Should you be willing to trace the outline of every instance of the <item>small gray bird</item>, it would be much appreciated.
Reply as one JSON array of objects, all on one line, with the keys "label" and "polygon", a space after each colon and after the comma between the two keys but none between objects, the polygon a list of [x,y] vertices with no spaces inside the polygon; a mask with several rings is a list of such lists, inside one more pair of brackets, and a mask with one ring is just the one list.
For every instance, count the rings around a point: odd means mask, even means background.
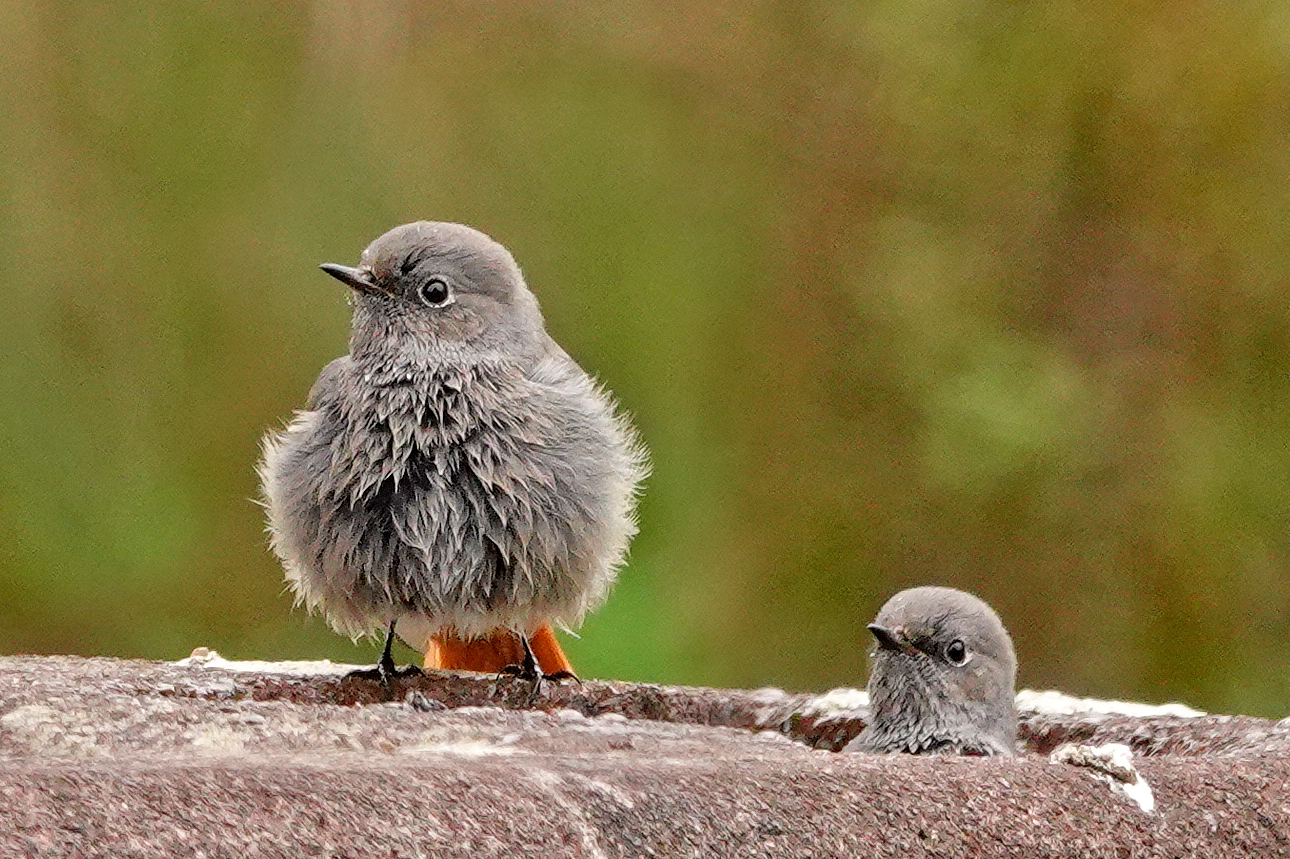
[{"label": "small gray bird", "polygon": [[539,307],[508,250],[482,233],[460,224],[419,222],[396,227],[366,248],[357,267],[327,264],[320,268],[352,288],[354,309],[349,353],[325,366],[309,394],[307,406],[284,430],[266,435],[259,470],[273,547],[300,602],[323,615],[336,631],[353,637],[386,634],[379,676],[395,673],[390,650],[395,632],[412,647],[433,654],[443,641],[474,642],[500,635],[517,636],[523,647],[518,673],[534,681],[535,695],[543,672],[528,639],[541,630],[558,651],[548,625],[571,626],[604,600],[635,530],[634,509],[638,486],[647,472],[644,448],[611,399],[546,333]]},{"label": "small gray bird", "polygon": [[877,641],[868,688],[871,712],[869,725],[846,747],[851,751],[924,754],[1014,755],[1017,724],[1014,693],[1016,662],[1012,641],[995,612],[985,602],[970,594],[947,587],[919,587],[902,591],[887,601],[869,628]]}]

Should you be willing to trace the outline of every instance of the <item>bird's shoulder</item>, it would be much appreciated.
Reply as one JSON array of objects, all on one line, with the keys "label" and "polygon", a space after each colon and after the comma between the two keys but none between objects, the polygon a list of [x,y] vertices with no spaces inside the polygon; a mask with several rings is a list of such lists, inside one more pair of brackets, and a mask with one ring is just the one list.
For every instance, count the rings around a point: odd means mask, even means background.
[{"label": "bird's shoulder", "polygon": [[350,356],[346,355],[337,358],[328,363],[319,374],[309,392],[306,402],[308,410],[316,410],[324,406],[338,396],[343,388],[345,378],[351,372],[353,363]]},{"label": "bird's shoulder", "polygon": [[591,378],[561,346],[548,336],[544,339],[541,349],[527,369],[524,375],[529,382],[542,386],[554,388],[581,388],[591,383]]}]

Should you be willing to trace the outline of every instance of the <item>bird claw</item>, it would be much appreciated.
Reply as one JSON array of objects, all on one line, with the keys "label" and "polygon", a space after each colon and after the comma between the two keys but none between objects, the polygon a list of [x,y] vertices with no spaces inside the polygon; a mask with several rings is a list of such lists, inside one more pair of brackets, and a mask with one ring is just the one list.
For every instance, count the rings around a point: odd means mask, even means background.
[{"label": "bird claw", "polygon": [[519,664],[510,664],[500,669],[499,674],[521,679],[532,681],[536,679],[558,683],[570,681],[581,683],[582,679],[572,671],[564,669],[555,672],[539,674],[535,671]]},{"label": "bird claw", "polygon": [[[540,671],[535,670],[532,666],[520,664],[510,664],[500,669],[498,676],[498,682],[503,678],[509,678],[519,681],[526,681],[532,684],[526,704],[531,706],[541,695],[544,677]],[[495,684],[494,689],[498,688]]]},{"label": "bird claw", "polygon": [[373,667],[354,670],[345,675],[345,679],[361,679],[377,681],[388,687],[392,685],[393,680],[424,676],[424,671],[418,666],[411,664],[401,667],[391,664],[379,663]]},{"label": "bird claw", "polygon": [[[499,681],[503,678],[509,678],[518,681],[525,681],[531,684],[531,689],[525,704],[531,706],[542,696],[547,682],[559,684],[569,681],[581,682],[581,678],[569,670],[562,670],[551,673],[543,673],[531,667],[520,664],[510,664],[500,669],[498,676]],[[499,687],[494,686],[495,692]]]},{"label": "bird claw", "polygon": [[392,656],[392,646],[395,633],[395,623],[391,622],[388,629],[382,654],[376,665],[372,668],[358,669],[347,674],[345,678],[357,678],[379,681],[388,690],[392,691],[394,680],[417,676],[424,676],[424,672],[418,665],[412,664],[400,668],[395,663]]}]

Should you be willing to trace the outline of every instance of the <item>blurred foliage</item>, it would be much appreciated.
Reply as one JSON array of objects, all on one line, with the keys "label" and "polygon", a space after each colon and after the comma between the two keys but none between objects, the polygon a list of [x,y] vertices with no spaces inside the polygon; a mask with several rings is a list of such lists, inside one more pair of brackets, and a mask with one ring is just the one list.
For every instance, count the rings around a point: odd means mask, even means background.
[{"label": "blurred foliage", "polygon": [[292,606],[263,535],[253,471],[260,434],[289,418],[321,366],[346,347],[346,297],[314,265],[350,261],[380,231],[416,217],[471,222],[508,245],[524,267],[556,337],[634,413],[655,460],[630,565],[610,602],[569,646],[583,674],[677,682],[822,688],[864,683],[867,622],[892,591],[922,582],[973,590],[998,608],[1019,645],[1022,684],[1276,715],[1290,708],[1290,244],[1290,16],[1274,4],[1249,2],[1044,4],[977,0],[619,4],[374,2],[135,4],[0,2],[4,30],[0,223],[6,311],[0,319],[0,650],[178,657],[203,644],[235,657],[372,659],[372,645],[353,646]]}]

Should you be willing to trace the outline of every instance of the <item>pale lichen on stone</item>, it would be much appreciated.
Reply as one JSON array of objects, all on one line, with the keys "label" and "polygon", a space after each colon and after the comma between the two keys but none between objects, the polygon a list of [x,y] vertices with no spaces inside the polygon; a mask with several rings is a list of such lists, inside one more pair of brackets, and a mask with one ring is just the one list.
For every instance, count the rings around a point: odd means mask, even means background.
[{"label": "pale lichen on stone", "polygon": [[1110,784],[1112,788],[1126,796],[1146,813],[1155,812],[1156,804],[1152,789],[1134,765],[1132,751],[1127,744],[1110,743],[1097,746],[1070,743],[1058,747],[1049,756],[1050,761],[1088,769],[1097,778]]}]

